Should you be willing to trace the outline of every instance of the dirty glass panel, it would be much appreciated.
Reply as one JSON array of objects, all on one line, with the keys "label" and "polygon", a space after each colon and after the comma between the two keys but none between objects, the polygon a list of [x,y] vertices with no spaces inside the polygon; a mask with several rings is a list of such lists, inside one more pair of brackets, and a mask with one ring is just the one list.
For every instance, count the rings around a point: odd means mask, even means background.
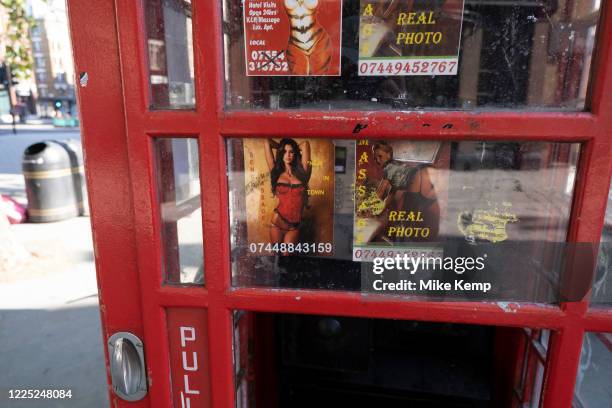
[{"label": "dirty glass panel", "polygon": [[539,334],[538,342],[541,347],[541,350],[545,352],[548,348],[549,343],[551,334],[551,331],[547,329],[542,329]]},{"label": "dirty glass panel", "polygon": [[[587,91],[601,5],[600,0],[558,1],[465,1],[462,13],[462,2],[451,0],[432,2],[373,0],[321,0],[308,3],[308,7],[300,9],[301,2],[277,0],[223,0],[226,106],[230,109],[306,109],[310,110],[463,109],[588,110]],[[397,64],[398,55],[435,53],[435,47],[421,49],[416,43],[405,47],[406,40],[418,42],[419,37],[409,35],[410,26],[429,34],[432,43],[437,41],[438,31],[456,42],[455,50],[440,49],[439,53],[458,54],[458,64],[454,66],[422,61],[420,67]],[[394,63],[377,66],[375,72],[363,71],[362,61],[366,46]],[[445,68],[432,71],[424,67]],[[294,51],[301,45],[304,52]],[[318,61],[330,61],[327,65]]]},{"label": "dirty glass panel", "polygon": [[514,360],[511,353],[509,362],[516,361],[516,366],[514,372],[514,397],[517,403],[510,406],[516,406],[536,408],[540,406],[540,402],[544,372],[544,366],[546,362],[546,349],[550,331],[527,328],[522,328],[518,330],[506,329],[497,329],[507,331],[507,333],[497,334],[503,336],[508,345],[512,344],[510,353],[515,352],[517,358]]},{"label": "dirty glass panel", "polygon": [[591,299],[591,305],[599,307],[612,307],[612,184],[608,194],[608,202],[606,210],[597,263],[596,275],[592,290]]},{"label": "dirty glass panel", "polygon": [[544,378],[545,368],[543,364],[538,361],[536,364],[535,375],[533,380],[534,382],[532,390],[532,394],[529,403],[526,405],[531,408],[537,408],[541,406],[541,401],[542,389]]},{"label": "dirty glass panel", "polygon": [[202,218],[200,190],[199,160],[197,139],[183,138],[156,138],[154,144],[156,176],[162,239],[164,282],[170,284],[204,284]]},{"label": "dirty glass panel", "polygon": [[516,340],[516,354],[517,360],[520,364],[521,370],[516,370],[514,378],[514,387],[515,391],[518,395],[522,395],[524,391],[525,387],[526,378],[527,364],[526,363],[529,357],[529,352],[530,350],[528,342],[528,336],[520,335]]},{"label": "dirty glass panel", "polygon": [[350,406],[375,407],[470,407],[511,406],[508,400],[501,403],[502,393],[493,380],[497,362],[494,342],[497,328],[473,325],[330,316],[262,313],[247,311],[234,311],[234,362],[236,377],[236,408],[271,407],[292,408]]},{"label": "dirty glass panel", "polygon": [[254,348],[255,342],[254,333],[256,317],[256,313],[241,310],[233,312],[233,348],[234,378],[236,389],[236,408],[252,408],[256,406],[255,401],[255,387],[257,382],[255,377],[254,366]]},{"label": "dirty glass panel", "polygon": [[146,48],[148,52],[148,65],[150,92],[150,109],[192,109],[195,105],[193,52],[192,21],[191,14],[192,7],[191,0],[146,0],[144,9],[147,35],[146,40]]},{"label": "dirty glass panel", "polygon": [[[353,140],[234,138],[227,141],[233,285],[363,291],[406,296],[425,296],[432,299],[454,299],[536,301],[551,303],[577,295],[563,287],[560,279],[577,163],[580,144],[535,142],[449,142],[397,140]],[[494,287],[483,296],[460,290],[416,290],[375,286],[382,268],[375,268],[376,259],[404,257],[471,258],[483,264],[482,274],[470,272],[456,262],[448,267],[440,265],[407,276],[399,275],[384,276],[388,281],[417,278],[443,283],[459,274],[474,281],[491,280]],[[515,305],[502,301],[499,306],[510,312]]]},{"label": "dirty glass panel", "polygon": [[612,396],[610,384],[612,377],[612,333],[603,333],[591,332],[585,334],[582,348],[580,364],[576,380],[576,384],[574,396],[573,407],[582,408],[607,407],[612,406]]}]

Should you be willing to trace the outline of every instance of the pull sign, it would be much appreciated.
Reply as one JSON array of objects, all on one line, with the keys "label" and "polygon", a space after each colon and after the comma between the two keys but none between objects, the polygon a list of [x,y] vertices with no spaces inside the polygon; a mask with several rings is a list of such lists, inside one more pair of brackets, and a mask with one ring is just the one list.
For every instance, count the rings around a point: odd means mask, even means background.
[{"label": "pull sign", "polygon": [[111,336],[108,341],[108,347],[110,363],[110,370],[113,390],[117,396],[127,401],[138,401],[145,397],[147,393],[147,386],[144,353],[144,346],[141,340],[136,336],[128,332],[118,332]]},{"label": "pull sign", "polygon": [[201,309],[177,308],[167,308],[166,312],[168,327],[170,354],[170,363],[174,404],[174,408],[210,408],[210,387],[209,376],[207,316],[206,311]]}]

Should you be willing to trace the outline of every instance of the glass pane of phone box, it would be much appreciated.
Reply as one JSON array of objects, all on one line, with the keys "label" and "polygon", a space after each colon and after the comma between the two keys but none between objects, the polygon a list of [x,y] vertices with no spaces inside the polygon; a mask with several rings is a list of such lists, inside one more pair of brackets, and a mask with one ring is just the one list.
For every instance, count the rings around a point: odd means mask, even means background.
[{"label": "glass pane of phone box", "polygon": [[[525,336],[522,328],[331,316],[261,313],[236,309],[233,313],[234,329],[233,336],[234,372],[237,408],[267,407],[294,408],[357,406],[394,408],[417,407],[473,408],[480,407],[513,407],[513,375],[523,366],[521,340]],[[526,382],[538,393],[540,388],[533,374]]]},{"label": "glass pane of phone box", "polygon": [[612,273],[609,272],[612,271],[612,182],[608,191],[608,199],[601,239],[599,245],[598,260],[596,274],[592,287],[591,298],[590,298],[592,307],[601,308],[612,308]]},{"label": "glass pane of phone box", "polygon": [[[232,282],[235,287],[254,286],[342,290],[360,290],[362,274],[374,255],[400,253],[417,245],[448,245],[454,243],[481,243],[504,246],[511,242],[565,242],[580,146],[576,143],[455,141],[361,140],[232,138],[227,141],[230,216]],[[496,255],[500,264],[512,264],[516,261],[500,249]],[[529,259],[544,260],[545,253],[535,246],[528,255]]]},{"label": "glass pane of phone box", "polygon": [[[583,110],[588,107],[587,95],[592,57],[597,45],[601,0],[584,0],[569,8],[557,1],[526,2],[514,0],[490,2],[437,1],[427,2],[372,0],[315,0],[304,9],[292,1],[223,0],[223,15],[226,97],[226,106],[230,109],[386,110],[421,109],[464,109]],[[411,41],[416,30],[428,34],[439,33],[441,41]],[[431,24],[403,24],[410,11],[415,19],[420,15],[432,18]]]},{"label": "glass pane of phone box", "polygon": [[146,0],[144,10],[148,64],[149,97],[151,109],[195,109],[195,101],[193,43],[192,20],[192,7],[189,1]]},{"label": "glass pane of phone box", "polygon": [[574,393],[574,406],[587,408],[604,407],[612,406],[612,393],[610,393],[610,378],[612,378],[612,333],[598,332],[586,332],[583,341],[580,364],[576,378],[576,385]]}]

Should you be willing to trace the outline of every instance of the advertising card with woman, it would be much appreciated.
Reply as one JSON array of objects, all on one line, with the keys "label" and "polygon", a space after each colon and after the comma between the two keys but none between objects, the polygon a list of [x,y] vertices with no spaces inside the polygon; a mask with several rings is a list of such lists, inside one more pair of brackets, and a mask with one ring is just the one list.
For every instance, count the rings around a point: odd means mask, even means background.
[{"label": "advertising card with woman", "polygon": [[391,257],[404,254],[415,256],[423,251],[433,256],[437,246],[422,245],[439,242],[440,222],[443,216],[447,199],[448,173],[449,161],[449,145],[445,142],[362,140],[357,143],[356,152],[355,181],[355,210],[353,242],[353,261],[367,261],[379,257]]},{"label": "advertising card with woman", "polygon": [[305,255],[328,256],[333,253],[334,169],[334,146],[331,141],[312,139],[275,138],[277,139],[243,139],[246,219],[248,252],[252,254],[267,255]]}]

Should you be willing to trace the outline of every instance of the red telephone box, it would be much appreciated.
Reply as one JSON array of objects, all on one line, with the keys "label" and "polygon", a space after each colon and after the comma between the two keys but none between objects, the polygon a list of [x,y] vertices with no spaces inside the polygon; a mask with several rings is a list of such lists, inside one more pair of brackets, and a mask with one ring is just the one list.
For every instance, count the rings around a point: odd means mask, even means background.
[{"label": "red telephone box", "polygon": [[[585,332],[612,332],[611,300],[596,301],[589,293],[597,244],[601,239],[612,168],[612,96],[612,11],[608,3],[584,0],[559,2],[390,2],[379,0],[235,0],[213,1],[172,0],[69,2],[68,6],[77,74],[103,328],[109,369],[109,392],[114,406],[283,407],[346,404],[377,406],[579,406],[573,395]],[[386,259],[416,253],[450,256],[457,271],[459,257],[491,264],[493,287],[454,287],[448,273],[419,272],[431,285],[414,294],[396,277],[377,278],[375,258]],[[482,274],[467,283],[487,283]]]}]

